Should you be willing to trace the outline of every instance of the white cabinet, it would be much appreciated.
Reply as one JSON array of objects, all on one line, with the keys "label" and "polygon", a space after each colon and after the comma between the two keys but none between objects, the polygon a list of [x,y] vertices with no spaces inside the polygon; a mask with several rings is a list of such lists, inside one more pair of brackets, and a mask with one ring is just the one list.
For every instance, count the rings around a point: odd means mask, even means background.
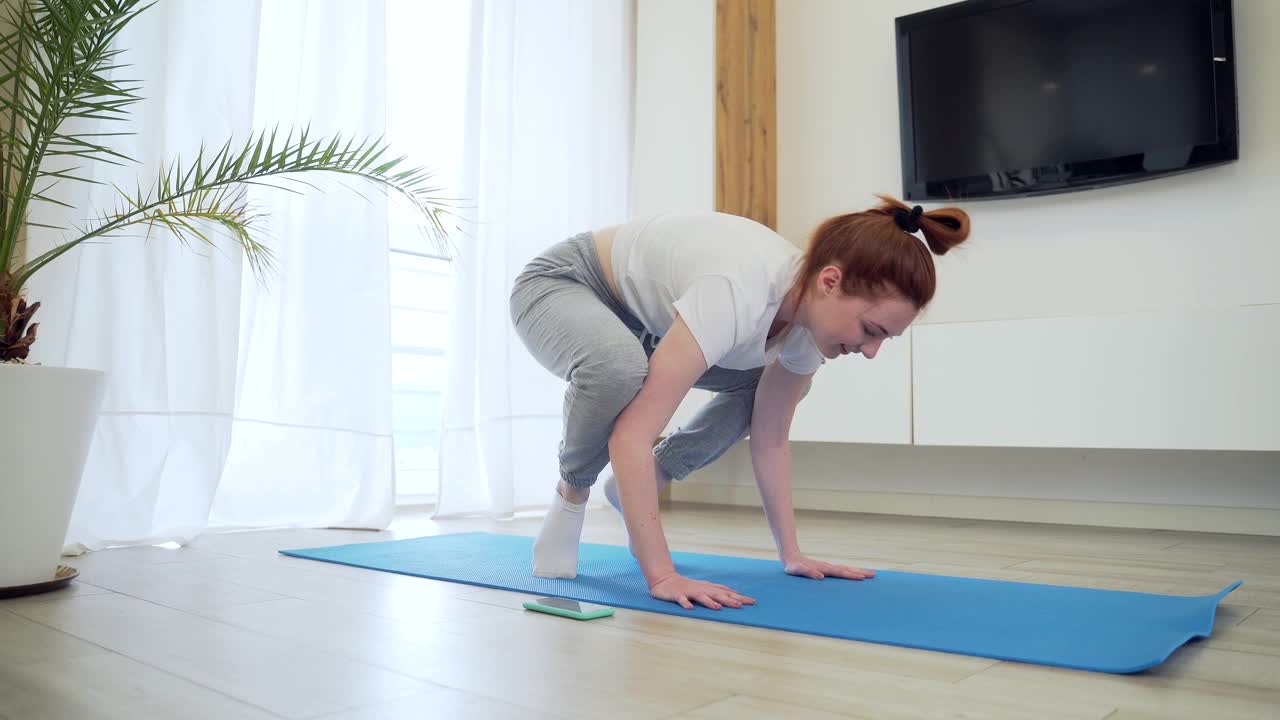
[{"label": "white cabinet", "polygon": [[[797,410],[790,437],[794,441],[965,446],[1280,451],[1280,304],[1210,310],[916,325],[901,338],[885,343],[875,360],[851,356],[828,362],[816,375],[811,392]],[[712,395],[695,389],[679,409],[667,432],[686,420]]]},{"label": "white cabinet", "polygon": [[1242,450],[1280,450],[1280,304],[1226,309],[925,325],[914,328],[913,380],[915,443],[926,445]]},{"label": "white cabinet", "polygon": [[859,355],[852,355],[828,361],[816,374],[809,394],[800,404],[793,419],[791,439],[795,441],[908,444],[912,441],[911,414],[911,377],[912,329],[900,337],[885,341],[876,357],[869,360]]}]

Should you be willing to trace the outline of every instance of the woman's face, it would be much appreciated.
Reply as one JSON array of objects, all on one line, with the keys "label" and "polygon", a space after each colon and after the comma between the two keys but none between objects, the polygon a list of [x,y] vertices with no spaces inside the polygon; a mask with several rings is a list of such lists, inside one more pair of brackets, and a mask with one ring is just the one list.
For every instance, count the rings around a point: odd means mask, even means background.
[{"label": "woman's face", "polygon": [[805,300],[807,325],[823,355],[829,359],[852,353],[859,353],[869,359],[875,357],[883,341],[902,334],[919,313],[914,305],[896,292],[877,298],[868,298],[846,295],[840,289],[842,274],[840,269],[834,266],[826,266],[818,275]]}]

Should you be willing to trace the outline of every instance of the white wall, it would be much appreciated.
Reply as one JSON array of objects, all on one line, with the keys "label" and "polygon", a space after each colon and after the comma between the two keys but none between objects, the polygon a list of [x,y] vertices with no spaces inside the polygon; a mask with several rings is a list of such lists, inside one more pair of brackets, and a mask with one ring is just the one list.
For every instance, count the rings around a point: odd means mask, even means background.
[{"label": "white wall", "polygon": [[[1280,67],[1280,3],[1270,0],[1234,1],[1241,147],[1241,160],[1230,165],[1135,184],[1061,195],[965,203],[973,221],[972,244],[939,260],[939,291],[923,323],[1123,313],[1182,308],[1204,308],[1280,302],[1280,284],[1274,277],[1280,262],[1280,243],[1274,239],[1274,205],[1280,194],[1280,95],[1274,72]],[[888,2],[807,1],[777,3],[779,232],[799,245],[822,218],[871,204],[877,191],[901,195],[901,176],[894,17],[949,3],[932,0]],[[1187,338],[1191,351],[1213,338]]]},{"label": "white wall", "polygon": [[[1234,0],[1242,160],[1228,166],[1119,187],[1053,196],[965,204],[975,224],[971,244],[939,260],[939,292],[919,326],[1012,319],[1159,313],[1280,303],[1280,283],[1273,278],[1280,261],[1272,208],[1280,194],[1280,90],[1267,75],[1280,65],[1280,3],[1270,0]],[[901,0],[891,3],[838,0],[786,0],[777,6],[779,232],[800,246],[822,218],[871,205],[874,192],[901,193],[893,17],[944,4],[935,0]],[[922,497],[956,496],[1280,509],[1280,453],[924,447],[820,443],[793,443],[797,504],[840,490],[856,494],[892,492]],[[639,0],[636,177],[637,211],[712,207],[715,126],[713,120],[714,2]],[[694,479],[696,485],[729,488],[752,483],[745,452],[740,447]],[[1214,353],[1213,330],[1187,332],[1186,353]],[[689,487],[673,497],[724,498]],[[692,118],[693,128],[672,119]]]},{"label": "white wall", "polygon": [[714,3],[710,0],[639,0],[636,9],[636,55],[635,150],[633,158],[632,216],[643,216],[659,212],[712,210],[714,206]]}]

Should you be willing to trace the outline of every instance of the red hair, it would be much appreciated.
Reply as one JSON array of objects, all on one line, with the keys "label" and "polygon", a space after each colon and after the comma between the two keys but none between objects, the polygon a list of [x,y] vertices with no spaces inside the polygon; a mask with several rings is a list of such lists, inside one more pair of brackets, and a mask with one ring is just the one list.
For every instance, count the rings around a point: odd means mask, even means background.
[{"label": "red hair", "polygon": [[903,229],[895,218],[895,211],[911,212],[911,208],[891,196],[877,195],[882,203],[869,210],[832,217],[823,222],[813,234],[796,285],[800,291],[798,298],[802,299],[818,273],[829,264],[840,268],[843,274],[841,289],[847,295],[876,298],[897,292],[921,310],[932,300],[936,289],[936,275],[931,253],[942,255],[965,240],[969,233],[969,216],[960,208],[948,207],[921,213],[916,220],[923,235],[923,240]]}]

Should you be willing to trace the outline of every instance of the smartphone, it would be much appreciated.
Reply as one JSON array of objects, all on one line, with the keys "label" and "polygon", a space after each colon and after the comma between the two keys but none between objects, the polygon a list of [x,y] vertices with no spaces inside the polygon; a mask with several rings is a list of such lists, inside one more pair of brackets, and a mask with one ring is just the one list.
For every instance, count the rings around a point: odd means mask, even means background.
[{"label": "smartphone", "polygon": [[558,597],[542,597],[534,601],[524,601],[523,607],[530,610],[581,620],[589,620],[614,615],[614,609],[606,606],[596,605]]}]

